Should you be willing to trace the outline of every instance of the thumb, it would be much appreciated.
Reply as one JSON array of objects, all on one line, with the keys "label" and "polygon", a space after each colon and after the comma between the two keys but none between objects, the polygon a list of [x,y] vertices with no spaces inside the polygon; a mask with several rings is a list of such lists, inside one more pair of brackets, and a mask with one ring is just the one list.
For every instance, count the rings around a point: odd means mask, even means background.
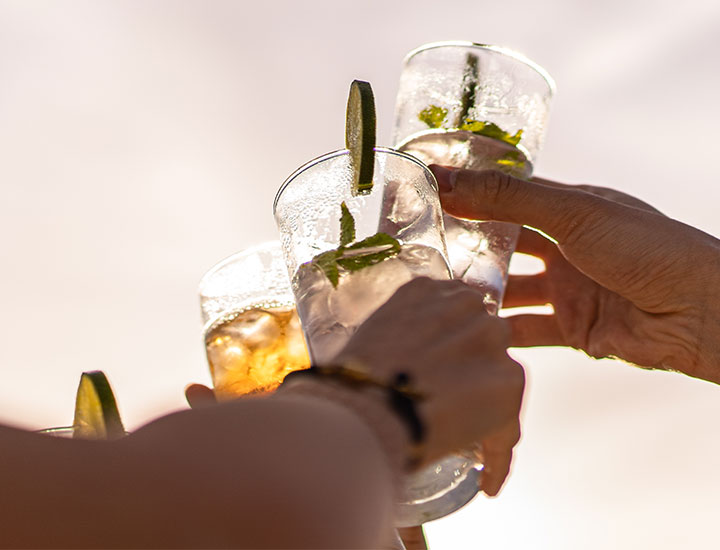
[{"label": "thumb", "polygon": [[613,215],[612,210],[621,205],[571,186],[559,186],[523,180],[498,171],[476,171],[432,165],[431,169],[438,182],[443,210],[454,216],[469,219],[501,221],[530,226],[540,230],[562,243],[577,231],[581,233],[599,220]]},{"label": "thumb", "polygon": [[212,405],[217,404],[217,399],[213,390],[206,386],[199,384],[191,384],[186,387],[185,392],[186,399],[191,408],[196,409]]}]

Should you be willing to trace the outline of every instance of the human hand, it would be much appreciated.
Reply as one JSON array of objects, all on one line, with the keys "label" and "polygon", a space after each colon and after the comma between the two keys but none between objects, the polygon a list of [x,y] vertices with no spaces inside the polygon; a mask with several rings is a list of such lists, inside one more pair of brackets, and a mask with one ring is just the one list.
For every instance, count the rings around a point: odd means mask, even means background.
[{"label": "human hand", "polygon": [[506,348],[509,343],[509,334],[505,321],[485,313],[483,294],[459,281],[439,281],[420,277],[403,286],[361,325],[334,362],[344,364],[360,362],[378,379],[389,380],[401,370],[410,376],[412,387],[426,396],[417,407],[426,427],[425,464],[430,463],[461,449],[468,449],[478,441],[483,447],[484,468],[480,488],[490,496],[498,493],[509,471],[513,448],[520,436],[519,415],[524,385],[524,369],[507,355]]},{"label": "human hand", "polygon": [[665,216],[641,201],[619,192],[599,187],[566,185],[536,178],[531,181],[520,180],[498,172],[477,172],[432,166],[438,180],[443,208],[450,214],[466,218],[505,221],[535,227],[556,240],[556,244],[534,231],[523,229],[516,251],[539,257],[545,264],[545,272],[535,275],[509,277],[504,307],[553,304],[553,315],[519,315],[508,318],[512,331],[511,346],[563,345],[583,350],[593,357],[617,357],[643,367],[680,371],[709,381],[720,382],[720,241],[707,234]]}]

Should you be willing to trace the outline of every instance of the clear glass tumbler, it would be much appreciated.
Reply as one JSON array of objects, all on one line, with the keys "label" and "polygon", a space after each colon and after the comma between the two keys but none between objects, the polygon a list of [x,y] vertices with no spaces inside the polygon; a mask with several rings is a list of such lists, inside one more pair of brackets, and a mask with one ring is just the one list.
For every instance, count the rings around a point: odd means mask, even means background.
[{"label": "clear glass tumbler", "polygon": [[[412,157],[390,149],[376,148],[373,188],[369,194],[354,193],[352,182],[352,168],[348,151],[344,150],[328,154],[301,167],[286,180],[277,195],[274,208],[298,310],[313,361],[319,364],[331,361],[347,342],[357,327],[391,296],[400,286],[416,277],[426,276],[438,279],[451,279],[443,236],[442,216],[435,181],[427,167]],[[477,463],[471,458],[459,456],[449,458],[407,478],[396,516],[398,526],[412,526],[446,515],[467,503],[477,492]],[[354,236],[349,240],[349,224],[354,225]]]},{"label": "clear glass tumbler", "polygon": [[[544,69],[516,52],[503,48],[466,42],[440,42],[423,46],[409,53],[404,61],[396,104],[394,135],[395,147],[416,157],[427,164],[438,164],[478,170],[499,170],[523,178],[530,177],[544,138],[550,104],[555,88],[553,80]],[[485,294],[485,302],[489,312],[496,313],[500,307],[507,279],[507,268],[519,234],[519,226],[497,222],[464,220],[445,215],[444,219],[449,258],[455,277],[481,289]]]},{"label": "clear glass tumbler", "polygon": [[[434,177],[425,166],[412,157],[389,149],[375,148],[375,182],[370,193],[357,193],[353,191],[351,162],[347,149],[330,153],[301,167],[286,180],[276,196],[274,209],[298,310],[313,362],[329,362],[342,348],[359,325],[401,286],[415,277],[426,276],[438,279],[450,278],[442,227],[441,211]],[[343,204],[354,225],[354,233],[341,259],[325,261],[321,254],[339,250],[342,239]]]},{"label": "clear glass tumbler", "polygon": [[268,392],[277,388],[288,373],[311,366],[297,314],[284,260],[279,241],[272,241],[248,249],[228,257],[209,270],[203,277],[199,286],[200,301],[204,327],[203,331],[207,357],[216,394],[221,399],[231,399],[245,394]]}]

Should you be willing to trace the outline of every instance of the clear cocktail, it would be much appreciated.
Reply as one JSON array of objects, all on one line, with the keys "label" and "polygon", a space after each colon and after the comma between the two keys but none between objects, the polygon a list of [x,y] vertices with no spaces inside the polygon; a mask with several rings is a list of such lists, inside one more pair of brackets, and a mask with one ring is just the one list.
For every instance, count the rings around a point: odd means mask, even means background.
[{"label": "clear cocktail", "polygon": [[293,279],[299,313],[304,322],[305,331],[314,360],[321,364],[330,361],[342,348],[355,331],[373,312],[390,298],[397,288],[414,278],[423,276],[439,279],[448,279],[448,265],[442,253],[435,248],[414,244],[404,244],[397,255],[355,273],[340,267],[337,286],[333,286],[324,273],[310,264],[304,264],[299,267]]},{"label": "clear cocktail", "polygon": [[287,179],[276,197],[275,215],[281,235],[298,311],[312,359],[319,364],[329,361],[340,351],[357,328],[402,285],[414,278],[424,276],[439,279],[450,279],[442,230],[441,214],[434,178],[427,168],[412,157],[389,149],[375,148],[376,176],[372,190],[364,194],[353,191],[350,158],[346,150],[331,153],[305,165]]},{"label": "clear cocktail", "polygon": [[[428,44],[410,53],[404,63],[397,100],[394,139],[397,148],[418,158],[427,164],[438,164],[478,170],[497,170],[525,178],[531,177],[534,162],[542,144],[554,82],[542,68],[518,54],[506,49],[463,42]],[[495,314],[501,305],[507,277],[507,270],[520,228],[511,224],[462,220],[445,214],[444,219],[449,257],[455,277],[484,290],[487,309]]]},{"label": "clear cocktail", "polygon": [[[375,148],[375,178],[370,192],[358,192],[353,189],[352,167],[347,150],[331,153],[304,166],[287,179],[276,198],[275,215],[279,227],[298,308],[313,361],[319,364],[331,361],[347,342],[357,327],[401,286],[415,277],[425,276],[447,280],[451,275],[445,253],[441,212],[434,179],[426,167],[412,157],[389,149]],[[475,459],[469,455],[451,457],[408,477],[397,508],[396,521],[397,526],[417,525],[448,514],[466,504],[477,492],[478,471]]]}]

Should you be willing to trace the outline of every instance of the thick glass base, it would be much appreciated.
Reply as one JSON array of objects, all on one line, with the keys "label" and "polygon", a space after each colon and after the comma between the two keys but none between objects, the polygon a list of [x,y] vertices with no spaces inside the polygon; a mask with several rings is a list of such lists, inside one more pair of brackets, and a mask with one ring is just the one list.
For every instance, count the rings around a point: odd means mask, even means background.
[{"label": "thick glass base", "polygon": [[467,504],[479,492],[478,483],[479,472],[477,462],[469,458],[458,455],[446,459],[430,466],[416,473],[406,477],[400,501],[396,506],[396,527],[416,526],[448,515]]}]

